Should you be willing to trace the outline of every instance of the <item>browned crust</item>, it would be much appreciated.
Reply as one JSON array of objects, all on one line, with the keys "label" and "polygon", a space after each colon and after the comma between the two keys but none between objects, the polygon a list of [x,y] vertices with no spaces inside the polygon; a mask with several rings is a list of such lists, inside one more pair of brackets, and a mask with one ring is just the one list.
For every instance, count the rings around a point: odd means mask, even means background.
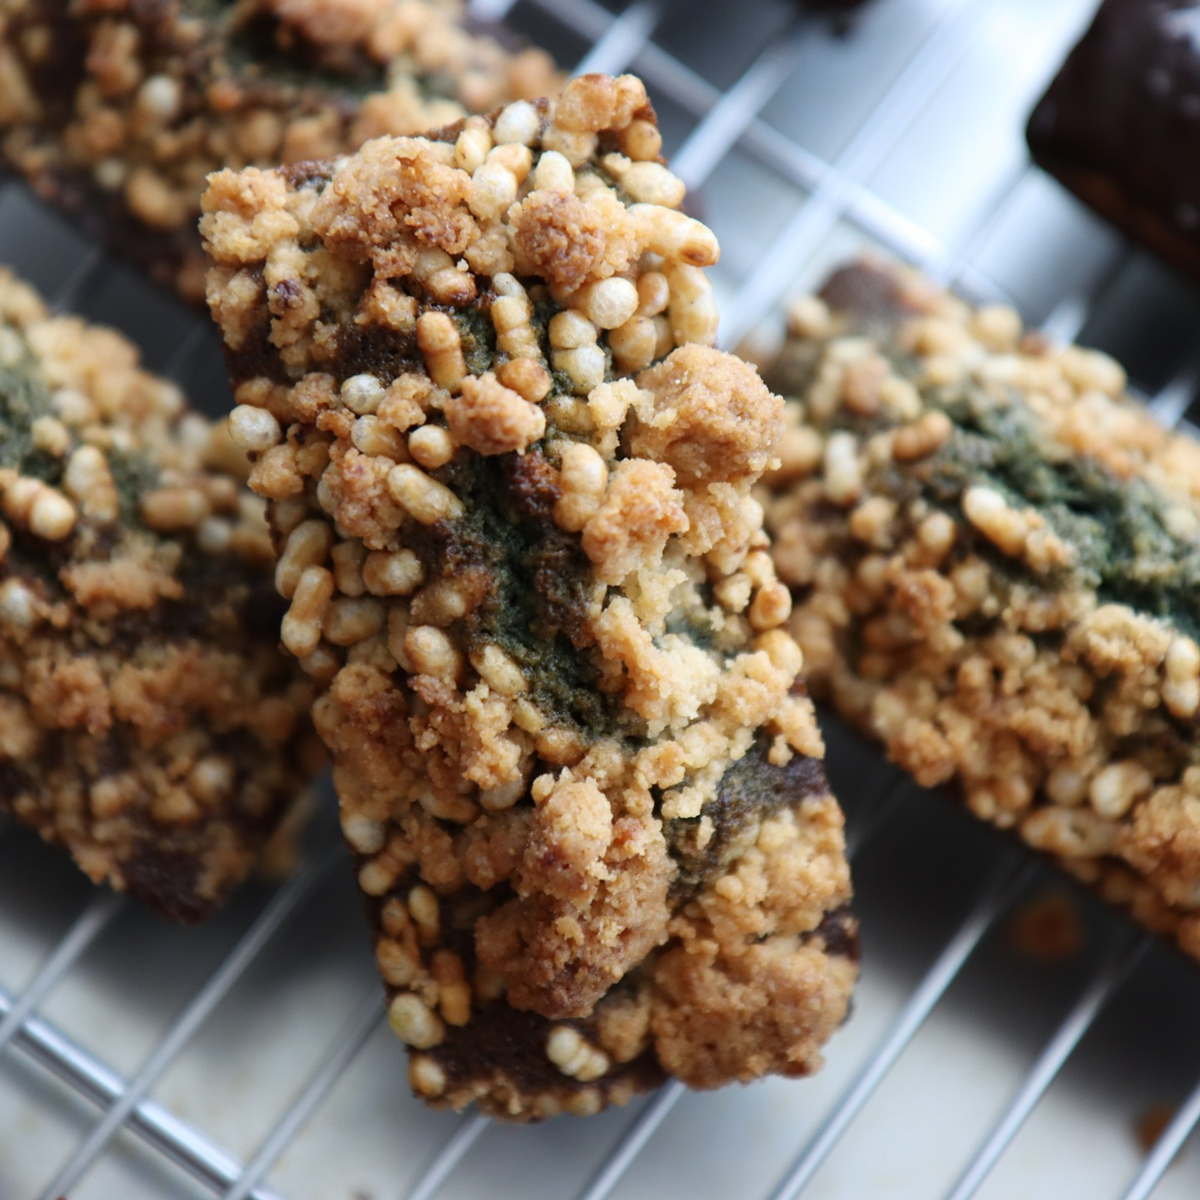
[{"label": "browned crust", "polygon": [[1194,237],[1186,237],[1152,210],[1142,205],[1114,180],[1101,173],[1060,163],[1048,155],[1039,164],[1100,216],[1111,223],[1133,241],[1146,247],[1173,267],[1194,277],[1200,276],[1200,245]]}]

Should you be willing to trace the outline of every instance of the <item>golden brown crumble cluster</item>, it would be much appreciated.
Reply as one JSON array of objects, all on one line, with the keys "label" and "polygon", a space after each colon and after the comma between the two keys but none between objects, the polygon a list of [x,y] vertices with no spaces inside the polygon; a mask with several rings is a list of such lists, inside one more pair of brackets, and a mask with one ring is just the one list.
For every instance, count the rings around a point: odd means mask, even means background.
[{"label": "golden brown crumble cluster", "polygon": [[204,259],[194,230],[205,177],[217,168],[297,162],[334,156],[382,134],[410,134],[517,99],[547,94],[558,85],[553,65],[541,50],[507,51],[489,36],[466,32],[462,0],[5,0],[0,7],[0,152],[41,194],[69,210],[90,232],[195,303],[204,300]]},{"label": "golden brown crumble cluster", "polygon": [[179,920],[194,920],[212,909],[244,875],[323,757],[307,716],[312,686],[277,650],[280,609],[270,587],[272,554],[260,503],[219,460],[236,462],[237,452],[200,417],[186,413],[178,389],[139,370],[136,350],[118,334],[65,317],[52,317],[32,291],[4,272],[0,277],[0,805],[66,849],[95,882],[105,881]]},{"label": "golden brown crumble cluster", "polygon": [[1200,956],[1200,646],[1200,444],[1165,430],[1125,395],[1125,374],[1111,358],[1075,346],[1053,347],[1004,307],[973,309],[909,271],[862,264],[835,275],[821,295],[792,306],[788,342],[767,377],[789,400],[790,424],[765,503],[777,569],[797,599],[791,620],[813,689],[886,746],[891,757],[927,786],[955,780],[975,815],[1018,834],[1155,930],[1174,935],[1189,953]]},{"label": "golden brown crumble cluster", "polygon": [[802,655],[785,630],[791,600],[773,570],[751,486],[772,463],[783,407],[747,365],[710,348],[717,320],[704,268],[719,255],[712,232],[678,210],[684,188],[659,159],[660,137],[640,80],[588,75],[569,84],[557,104],[519,102],[423,138],[383,138],[334,163],[214,175],[204,201],[210,306],[224,333],[236,398],[230,433],[253,456],[252,486],[268,499],[287,611],[283,640],[325,690],[313,712],[333,755],[343,824],[371,910],[392,1027],[411,1048],[411,1083],[430,1102],[522,1119],[595,1111],[674,1075],[697,1087],[816,1069],[821,1045],[843,1019],[857,968],[841,816],[821,772],[822,742],[798,678]]}]

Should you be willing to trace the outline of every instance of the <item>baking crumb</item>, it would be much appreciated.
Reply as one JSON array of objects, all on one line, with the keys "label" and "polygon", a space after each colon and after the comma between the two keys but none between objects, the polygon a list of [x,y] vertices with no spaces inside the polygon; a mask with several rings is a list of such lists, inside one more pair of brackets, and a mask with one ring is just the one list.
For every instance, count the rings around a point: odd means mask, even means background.
[{"label": "baking crumb", "polygon": [[1024,902],[1011,918],[1007,931],[1007,940],[1010,947],[1020,955],[1040,965],[1057,965],[1076,959],[1085,949],[1086,933],[1078,900],[1069,892],[1060,888],[1052,888]]},{"label": "baking crumb", "polygon": [[761,492],[778,576],[792,589],[791,631],[803,648],[809,684],[925,787],[952,783],[973,815],[1021,838],[1151,930],[1200,958],[1200,583],[1200,441],[1185,431],[1169,431],[1129,396],[1122,366],[1102,353],[1024,333],[1018,314],[1004,306],[971,307],[911,269],[866,261],[835,273],[819,295],[790,306],[788,340],[764,377],[790,402],[778,469]]},{"label": "baking crumb", "polygon": [[1159,1102],[1150,1106],[1136,1121],[1134,1130],[1137,1141],[1142,1151],[1147,1154],[1152,1151],[1178,1112],[1178,1105],[1163,1102]]},{"label": "baking crumb", "polygon": [[0,12],[0,155],[39,192],[157,280],[198,304],[204,300],[204,259],[195,228],[206,175],[226,166],[301,164],[347,152],[376,137],[411,133],[452,123],[470,113],[511,105],[503,133],[510,137],[531,98],[554,93],[561,82],[549,55],[533,47],[512,49],[471,21],[462,0],[245,0],[237,4],[165,0],[105,0],[101,3],[70,3],[66,0],[10,0]]}]

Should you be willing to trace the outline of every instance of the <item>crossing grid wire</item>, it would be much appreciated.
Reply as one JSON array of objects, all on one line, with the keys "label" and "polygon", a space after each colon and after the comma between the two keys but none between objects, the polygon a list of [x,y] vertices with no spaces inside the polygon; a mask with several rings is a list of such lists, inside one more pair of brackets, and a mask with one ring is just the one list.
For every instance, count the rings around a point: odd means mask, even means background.
[{"label": "crossing grid wire", "polygon": [[[623,1110],[519,1130],[425,1109],[408,1095],[402,1049],[386,1030],[365,928],[331,817],[318,818],[302,866],[282,884],[253,883],[204,928],[180,932],[114,895],[90,889],[62,858],[19,827],[0,825],[0,1198],[219,1196],[232,1200],[426,1200],[437,1197],[859,1197],[1194,1197],[1200,1187],[1200,1154],[1188,1139],[1200,1115],[1200,978],[1194,969],[935,796],[904,782],[871,751],[830,722],[830,772],[847,811],[864,945],[864,970],[852,1020],[833,1042],[821,1076],[695,1096],[674,1085]],[[724,345],[766,348],[779,331],[778,303],[867,246],[885,249],[978,299],[1005,299],[1056,339],[1077,338],[1119,356],[1158,416],[1172,425],[1187,418],[1200,370],[1200,302],[1178,278],[1128,247],[1028,165],[1019,132],[1031,105],[1090,15],[1091,0],[874,0],[847,33],[785,1],[647,0],[604,8],[593,0],[474,0],[474,16],[502,20],[580,70],[637,71],[646,80],[663,124],[666,147],[725,251],[716,272]],[[83,241],[11,180],[0,181],[0,256],[41,286],[57,305],[122,327],[139,341],[150,365],[181,380],[196,402],[218,412],[227,395],[212,331]],[[1040,963],[1013,943],[1016,915],[1056,891],[1078,912],[1085,937],[1076,952]]]}]

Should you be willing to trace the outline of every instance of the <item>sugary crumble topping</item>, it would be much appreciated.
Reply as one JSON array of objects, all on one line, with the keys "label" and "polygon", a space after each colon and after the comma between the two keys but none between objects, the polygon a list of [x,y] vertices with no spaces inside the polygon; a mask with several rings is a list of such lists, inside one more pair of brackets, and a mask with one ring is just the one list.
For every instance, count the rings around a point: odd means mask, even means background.
[{"label": "sugary crumble topping", "polygon": [[464,4],[455,0],[8,0],[0,10],[0,152],[41,194],[71,211],[93,233],[193,302],[204,301],[204,261],[195,230],[206,175],[223,167],[302,162],[344,153],[379,135],[416,133],[515,100],[550,94],[559,84],[551,59],[538,49],[508,51],[489,35],[467,31]]},{"label": "sugary crumble topping", "polygon": [[786,630],[791,598],[772,567],[752,486],[774,459],[784,409],[749,366],[711,348],[717,316],[704,270],[719,254],[712,232],[679,210],[684,188],[662,162],[654,114],[638,79],[587,76],[569,83],[558,103],[522,101],[423,138],[379,138],[353,156],[296,170],[220,172],[203,198],[211,309],[223,331],[237,403],[229,430],[254,459],[250,484],[268,499],[280,590],[290,602],[282,637],[324,692],[313,711],[333,755],[344,830],[376,920],[376,952],[394,1029],[411,1048],[412,1086],[429,1101],[525,1119],[618,1104],[670,1073],[700,1088],[768,1073],[808,1074],[845,1013],[857,955],[840,814],[821,772],[822,742],[799,678],[801,654]]},{"label": "sugary crumble topping", "polygon": [[788,342],[766,378],[790,400],[780,466],[764,495],[777,570],[797,600],[789,625],[802,646],[813,690],[885,744],[891,757],[927,786],[953,781],[975,815],[1020,835],[1153,930],[1174,935],[1189,953],[1200,956],[1200,645],[1200,445],[1190,435],[1170,433],[1127,396],[1122,367],[1096,351],[1050,345],[1003,306],[974,309],[900,268],[864,265],[836,274],[820,297],[800,300],[791,309]]},{"label": "sugary crumble topping", "polygon": [[183,921],[204,916],[243,877],[286,812],[296,803],[323,757],[307,716],[313,687],[278,650],[281,609],[271,590],[272,556],[261,500],[244,488],[245,460],[222,431],[186,409],[179,390],[140,369],[136,350],[117,333],[50,313],[31,290],[4,272],[0,276],[0,804],[49,840],[64,844],[83,871]]}]

